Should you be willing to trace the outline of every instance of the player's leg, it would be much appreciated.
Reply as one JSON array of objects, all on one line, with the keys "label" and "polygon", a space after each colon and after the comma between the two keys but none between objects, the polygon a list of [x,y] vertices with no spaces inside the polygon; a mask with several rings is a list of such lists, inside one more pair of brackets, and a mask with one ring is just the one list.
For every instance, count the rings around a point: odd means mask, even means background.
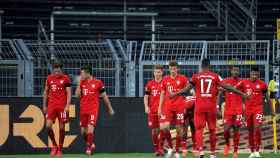
[{"label": "player's leg", "polygon": [[164,107],[162,113],[160,117],[160,133],[159,146],[159,150],[162,151],[163,151],[163,149],[164,141],[167,140],[168,144],[168,148],[171,149],[173,148],[172,140],[170,130],[170,123],[172,119],[172,114],[171,109],[170,111],[168,107]]},{"label": "player's leg", "polygon": [[87,131],[86,133],[87,129],[86,127],[81,127],[81,135],[85,143],[87,142]]},{"label": "player's leg", "polygon": [[262,112],[257,112],[259,113],[254,114],[254,128],[255,144],[255,157],[260,157],[260,153],[259,152],[261,144],[261,134],[262,122],[263,116]]},{"label": "player's leg", "polygon": [[234,149],[233,158],[237,158],[238,156],[238,149],[240,137],[240,129],[242,122],[242,114],[238,114],[240,115],[235,115],[234,119],[235,121],[234,120],[233,131],[234,132],[233,139],[233,143]]},{"label": "player's leg", "polygon": [[52,128],[54,122],[56,118],[56,117],[55,113],[53,109],[48,109],[48,113],[46,117],[46,128],[48,136],[50,139],[52,143],[51,153],[50,154],[51,156],[55,156],[57,152],[58,148],[55,138],[55,136],[54,132]]},{"label": "player's leg", "polygon": [[64,142],[65,136],[65,123],[69,122],[68,121],[68,117],[69,119],[68,113],[64,112],[64,110],[62,109],[60,110],[58,110],[59,116],[58,115],[59,125],[59,145],[58,149],[57,156],[61,156],[62,154],[62,150]]},{"label": "player's leg", "polygon": [[158,147],[159,141],[159,125],[158,116],[155,114],[149,114],[148,117],[148,125],[151,129],[152,142],[154,147],[154,152],[156,155],[157,157],[159,154],[158,149],[159,145]]},{"label": "player's leg", "polygon": [[196,144],[198,152],[198,153],[194,154],[201,157],[205,156],[204,155],[203,148],[203,131],[205,127],[206,123],[206,115],[205,113],[201,113],[195,112],[194,117],[195,127],[196,133],[195,131],[196,137]]},{"label": "player's leg", "polygon": [[216,157],[216,141],[217,143],[216,130],[217,114],[214,112],[208,112],[207,114],[206,121],[208,125],[209,131],[210,135],[209,133],[210,147],[210,158]]},{"label": "player's leg", "polygon": [[86,145],[87,143],[87,129],[88,131],[87,126],[88,122],[87,118],[88,120],[88,115],[86,114],[80,114],[80,123],[81,131],[81,135],[83,138]]},{"label": "player's leg", "polygon": [[189,121],[189,116],[186,112],[184,118],[183,134],[181,143],[182,151],[182,156],[185,157],[186,157],[187,153],[187,141],[188,133],[189,123],[190,119]]},{"label": "player's leg", "polygon": [[154,148],[155,155],[158,156],[162,155],[164,153],[161,151],[159,151],[159,132],[160,134],[159,130],[160,132],[159,128],[152,128],[151,132],[152,130],[152,140]]},{"label": "player's leg", "polygon": [[88,124],[87,131],[87,147],[86,154],[88,155],[92,155],[92,151],[95,147],[94,143],[93,145],[94,137],[94,125],[90,124]]},{"label": "player's leg", "polygon": [[176,112],[176,146],[175,150],[177,154],[174,156],[178,157],[179,156],[175,156],[179,154],[180,150],[181,144],[184,142],[182,138],[183,138],[184,128],[184,122],[185,124],[184,115],[185,109],[183,108],[178,108]]},{"label": "player's leg", "polygon": [[88,115],[87,122],[87,145],[86,154],[88,155],[92,155],[92,153],[95,147],[94,140],[94,132],[98,116],[98,112],[97,110]]},{"label": "player's leg", "polygon": [[191,132],[192,142],[193,143],[192,148],[193,151],[191,152],[196,153],[197,152],[196,141],[195,135],[196,131],[195,130],[195,126],[193,116],[192,116],[189,122]]},{"label": "player's leg", "polygon": [[254,137],[254,128],[253,119],[253,115],[251,113],[247,112],[246,115],[246,123],[248,131],[248,140],[249,146],[251,153],[249,157],[250,158],[255,157],[254,154],[255,150]]},{"label": "player's leg", "polygon": [[208,112],[207,115],[206,120],[208,125],[210,136],[209,134],[210,146],[210,158],[212,158],[216,157],[216,141],[217,143],[216,130],[217,114],[214,112]]},{"label": "player's leg", "polygon": [[228,156],[230,149],[230,131],[232,126],[233,120],[232,115],[224,115],[224,137],[225,141],[224,152],[224,156]]}]

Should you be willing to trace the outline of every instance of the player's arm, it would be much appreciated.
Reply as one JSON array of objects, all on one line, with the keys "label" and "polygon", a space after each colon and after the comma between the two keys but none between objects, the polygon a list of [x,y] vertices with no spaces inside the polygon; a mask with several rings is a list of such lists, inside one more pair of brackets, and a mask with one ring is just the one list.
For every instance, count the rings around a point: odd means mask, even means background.
[{"label": "player's arm", "polygon": [[149,105],[149,97],[151,94],[151,92],[149,88],[149,81],[145,88],[144,103],[144,107],[146,115],[147,114],[150,112]]},{"label": "player's arm", "polygon": [[145,113],[149,114],[148,113],[150,112],[149,108],[148,104],[149,106],[149,94],[145,94],[144,97],[144,103]]},{"label": "player's arm", "polygon": [[43,94],[43,111],[46,115],[47,109],[47,103],[48,97],[49,87],[47,83],[47,81],[46,81]]},{"label": "player's arm", "polygon": [[217,99],[217,109],[218,107],[220,111],[221,110],[221,106],[223,101],[223,97],[224,93],[223,90],[219,90],[218,92]]},{"label": "player's arm", "polygon": [[171,93],[170,98],[173,98],[174,97],[182,94],[188,92],[194,87],[192,83],[191,82],[187,84],[186,87],[185,87],[177,92],[175,93]]},{"label": "player's arm", "polygon": [[107,112],[108,112],[112,117],[115,113],[111,105],[111,103],[107,94],[104,88],[103,87],[100,91],[102,99],[103,98]]},{"label": "player's arm", "polygon": [[158,112],[159,116],[160,116],[162,112],[162,107],[164,102],[165,96],[165,92],[166,94],[165,90],[161,90],[160,99],[159,103]]},{"label": "player's arm", "polygon": [[68,112],[70,107],[72,94],[71,89],[71,88],[70,84],[66,86],[66,89],[67,101],[65,109],[66,112]]},{"label": "player's arm", "polygon": [[77,77],[77,87],[75,93],[75,95],[79,98],[81,95],[81,90],[80,83],[80,79],[81,78]]},{"label": "player's arm", "polygon": [[230,85],[226,84],[219,84],[220,86],[226,90],[230,91],[242,96],[244,98],[248,97],[247,96],[246,94],[239,90]]},{"label": "player's arm", "polygon": [[81,96],[81,90],[80,86],[77,86],[75,93],[78,98]]},{"label": "player's arm", "polygon": [[264,97],[264,102],[268,104],[270,106],[271,110],[271,115],[274,116],[276,115],[276,112],[274,108],[272,103],[271,103],[269,94],[266,88],[263,92],[265,94]]}]

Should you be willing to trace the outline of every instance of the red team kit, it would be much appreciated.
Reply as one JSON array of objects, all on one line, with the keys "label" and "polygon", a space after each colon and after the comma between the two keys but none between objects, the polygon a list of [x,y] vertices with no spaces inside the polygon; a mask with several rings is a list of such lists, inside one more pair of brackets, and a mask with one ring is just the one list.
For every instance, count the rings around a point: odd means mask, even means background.
[{"label": "red team kit", "polygon": [[[245,114],[247,128],[252,125],[257,126],[262,125],[263,113],[263,99],[267,90],[267,85],[262,81],[258,79],[254,81],[247,79],[243,79],[231,77],[223,79],[216,73],[209,71],[202,71],[192,75],[190,82],[187,77],[181,74],[177,74],[176,76],[166,75],[160,81],[152,80],[148,81],[145,87],[145,95],[148,95],[148,104],[149,108],[148,119],[148,126],[152,129],[160,129],[161,123],[168,122],[175,125],[185,125],[192,121],[194,124],[194,129],[192,130],[194,149],[201,152],[203,149],[203,130],[207,124],[210,135],[210,147],[211,153],[215,153],[216,147],[217,98],[218,92],[221,91],[224,93],[225,99],[224,124],[231,126],[242,126],[242,118]],[[67,102],[67,97],[66,88],[71,86],[71,82],[68,76],[63,74],[59,75],[52,74],[47,77],[46,86],[48,89],[46,119],[53,121],[57,118],[61,124],[68,122],[68,114],[65,110]],[[98,118],[99,104],[99,97],[105,90],[103,82],[95,78],[81,80],[78,85],[80,89],[80,126],[86,128],[90,125],[95,126]],[[252,152],[259,151],[261,140],[261,130],[249,130],[249,145]],[[245,100],[245,111],[243,111],[242,96],[233,92],[222,89],[223,85],[229,85],[239,90],[249,96]],[[194,88],[194,96],[172,95],[179,92],[190,85]],[[161,111],[160,117],[158,111],[161,91],[165,91],[164,102]],[[153,141],[155,146],[155,150],[159,150],[162,142],[158,140],[160,134],[153,136]],[[237,152],[240,133],[237,131],[234,135],[234,151]],[[53,131],[49,129],[48,134],[51,138],[53,145],[57,148],[53,152],[58,151],[57,143],[53,139]],[[59,144],[60,148],[63,144],[64,136],[61,137]],[[92,144],[92,139],[86,138],[87,144]],[[186,144],[182,144],[181,148],[186,149]],[[228,135],[225,132],[225,137]]]}]

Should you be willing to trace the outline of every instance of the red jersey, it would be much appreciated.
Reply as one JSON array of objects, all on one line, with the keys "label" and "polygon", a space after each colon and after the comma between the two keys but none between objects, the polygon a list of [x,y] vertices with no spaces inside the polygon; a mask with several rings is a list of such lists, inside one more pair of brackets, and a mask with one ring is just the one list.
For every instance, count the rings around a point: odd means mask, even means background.
[{"label": "red jersey", "polygon": [[187,96],[185,99],[185,107],[188,111],[188,109],[192,109],[194,107],[196,98],[195,96]]},{"label": "red jersey", "polygon": [[145,89],[146,94],[150,95],[149,96],[149,104],[150,110],[152,114],[157,114],[158,110],[159,103],[161,91],[161,82],[158,82],[154,80],[151,80],[146,84]]},{"label": "red jersey", "polygon": [[169,98],[171,93],[175,93],[179,91],[185,87],[188,83],[189,81],[187,77],[183,75],[179,74],[174,78],[173,78],[169,75],[165,76],[163,79],[162,84],[161,86],[163,91],[165,91],[165,99],[164,103],[165,105],[174,106],[183,104],[184,98],[183,96],[175,96],[175,97],[171,99]]},{"label": "red jersey", "polygon": [[99,97],[102,92],[104,92],[104,86],[102,81],[97,79],[91,79],[87,80],[81,80],[80,85],[81,92],[80,101],[80,113],[84,114],[85,113],[90,113],[99,109]]},{"label": "red jersey", "polygon": [[221,83],[222,79],[219,75],[213,72],[209,71],[204,71],[193,75],[192,78],[192,83],[193,83],[195,87],[196,95],[195,111],[198,112],[211,112],[216,111],[216,101],[218,90],[218,85]]},{"label": "red jersey", "polygon": [[246,107],[246,111],[255,112],[262,111],[263,109],[263,101],[265,94],[267,90],[267,86],[266,83],[261,80],[252,81],[248,79],[244,79],[237,83],[236,87],[240,89],[245,93],[252,96],[248,99],[246,99],[245,103]]},{"label": "red jersey", "polygon": [[[240,114],[242,113],[242,97],[239,95],[233,92],[225,91],[225,114],[231,115]],[[237,84],[237,83],[241,81],[239,78],[236,78],[230,77],[225,79],[221,82],[224,84],[227,84],[233,86],[234,88]]]},{"label": "red jersey", "polygon": [[70,87],[71,86],[71,82],[69,77],[66,75],[61,75],[59,76],[51,74],[52,75],[48,75],[46,82],[47,85],[49,90],[48,93],[48,107],[64,109],[67,103],[67,98],[66,87]]}]

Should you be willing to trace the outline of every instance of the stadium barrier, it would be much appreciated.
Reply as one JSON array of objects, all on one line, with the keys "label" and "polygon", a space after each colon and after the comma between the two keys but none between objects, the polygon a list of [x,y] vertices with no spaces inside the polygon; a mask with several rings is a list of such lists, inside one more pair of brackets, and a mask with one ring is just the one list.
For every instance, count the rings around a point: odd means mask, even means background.
[{"label": "stadium barrier", "polygon": [[[100,113],[95,134],[96,152],[103,153],[128,153],[135,152],[139,153],[144,152],[152,152],[152,147],[150,135],[150,130],[148,129],[146,117],[144,113],[143,102],[143,98],[138,98],[112,97],[111,101],[116,113],[115,117],[110,117],[105,111],[104,106],[101,105]],[[45,121],[44,116],[41,110],[42,104],[42,98],[37,97],[32,98],[10,97],[2,97],[0,100],[0,154],[40,154],[50,152],[47,148],[50,144],[50,141],[48,140],[44,126]],[[64,146],[64,153],[83,153],[85,149],[84,144],[79,131],[79,105],[78,100],[74,97],[70,110],[70,123],[66,125],[66,136]],[[272,149],[273,134],[270,116],[266,116],[263,128],[263,149]],[[222,122],[220,119],[217,131],[218,141],[218,149],[223,149],[224,144]],[[247,142],[247,132],[245,128],[242,128],[240,148],[245,149],[248,147]],[[208,133],[206,129],[205,136],[206,147],[209,148]],[[280,141],[279,127],[280,123],[278,119],[278,141]],[[265,112],[269,112],[269,107],[266,106]],[[188,140],[188,145],[191,146],[190,139]],[[56,123],[55,127],[57,133],[58,128]]]}]

